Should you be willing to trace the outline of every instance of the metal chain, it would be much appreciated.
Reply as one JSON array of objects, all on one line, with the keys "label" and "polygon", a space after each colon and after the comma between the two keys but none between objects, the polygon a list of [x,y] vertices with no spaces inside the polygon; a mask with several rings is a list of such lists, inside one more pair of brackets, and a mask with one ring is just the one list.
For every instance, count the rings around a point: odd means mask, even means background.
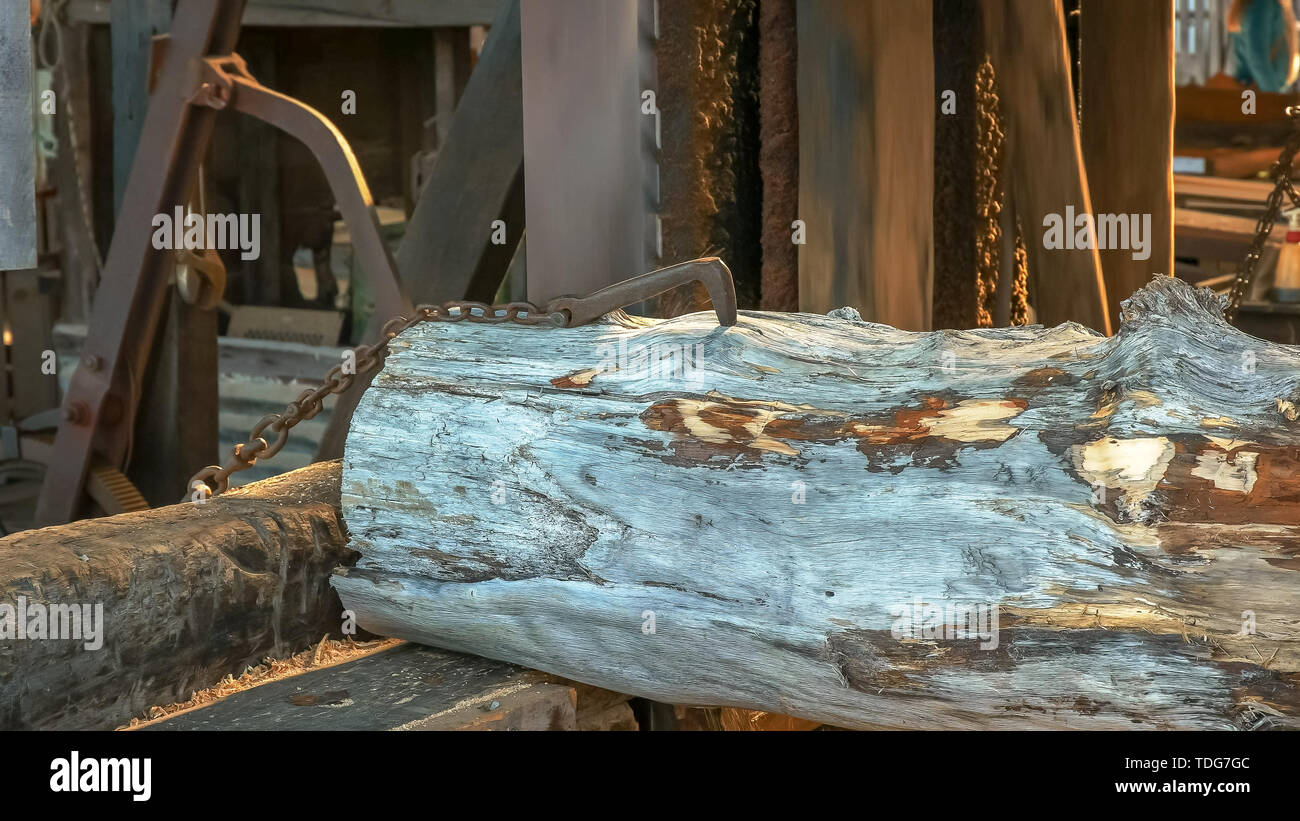
[{"label": "metal chain", "polygon": [[[563,312],[547,313],[529,302],[514,302],[496,305],[470,301],[453,301],[440,305],[418,305],[411,317],[396,316],[384,324],[378,343],[353,348],[353,362],[345,361],[335,366],[326,374],[320,387],[306,390],[282,412],[265,415],[252,429],[248,441],[235,446],[225,467],[212,465],[202,469],[190,479],[188,500],[201,501],[227,491],[231,474],[250,468],[260,459],[268,459],[276,455],[287,443],[290,430],[300,422],[314,418],[322,409],[324,400],[329,395],[342,393],[350,388],[356,379],[378,368],[388,356],[390,342],[411,327],[424,322],[467,322],[491,324],[511,323],[528,326],[564,327],[570,318]],[[263,435],[268,431],[274,434],[274,441],[269,443]]]},{"label": "metal chain", "polygon": [[1242,300],[1248,292],[1255,275],[1255,270],[1271,233],[1280,214],[1284,196],[1288,198],[1296,208],[1300,208],[1300,199],[1292,182],[1293,163],[1300,148],[1300,107],[1288,106],[1285,112],[1292,122],[1293,128],[1277,160],[1270,169],[1270,176],[1274,182],[1274,187],[1267,199],[1264,213],[1257,224],[1255,235],[1246,256],[1235,277],[1224,316],[1229,323],[1234,321]]}]

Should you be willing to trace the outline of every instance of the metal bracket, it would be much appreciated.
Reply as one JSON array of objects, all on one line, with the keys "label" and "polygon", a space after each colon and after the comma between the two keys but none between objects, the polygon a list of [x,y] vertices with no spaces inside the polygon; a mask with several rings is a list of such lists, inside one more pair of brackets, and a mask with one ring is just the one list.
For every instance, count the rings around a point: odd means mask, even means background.
[{"label": "metal bracket", "polygon": [[307,105],[258,85],[233,49],[239,33],[244,0],[179,0],[168,40],[158,46],[161,63],[96,298],[80,367],[72,377],[35,516],[38,527],[75,519],[86,496],[88,473],[92,466],[126,467],[143,380],[159,331],[173,257],[151,247],[149,227],[153,216],[185,201],[210,140],[216,111],[229,107],[266,121],[302,141],[320,162],[373,285],[378,312],[386,316],[412,310],[398,278],[393,258],[382,239],[370,192],[347,141],[325,117]]}]

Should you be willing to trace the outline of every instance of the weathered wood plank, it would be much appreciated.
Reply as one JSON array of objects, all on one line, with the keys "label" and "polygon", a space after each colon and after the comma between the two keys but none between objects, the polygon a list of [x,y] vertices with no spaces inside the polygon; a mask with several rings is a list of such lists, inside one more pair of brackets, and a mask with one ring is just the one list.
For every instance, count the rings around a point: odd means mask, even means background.
[{"label": "weathered wood plank", "polygon": [[1174,0],[1084,0],[1081,6],[1080,129],[1089,191],[1095,213],[1150,215],[1145,259],[1137,259],[1130,248],[1102,249],[1099,253],[1106,289],[1107,307],[1112,325],[1117,325],[1121,301],[1155,275],[1174,275],[1173,179],[1172,168],[1174,137]]},{"label": "weathered wood plank", "polygon": [[171,3],[167,0],[118,0],[111,7],[113,118],[113,182],[115,215],[120,210],[142,132],[150,98],[148,78],[152,53],[152,37],[169,31],[171,19]]},{"label": "weathered wood plank", "polygon": [[[722,329],[705,313],[660,322],[613,315],[601,324],[561,330],[431,323],[405,333],[361,404],[348,440],[342,494],[349,534],[363,558],[333,581],[367,630],[523,664],[594,685],[677,704],[716,704],[771,711],[849,727],[1231,728],[1298,723],[1300,508],[1293,503],[1300,466],[1300,352],[1244,335],[1223,322],[1216,296],[1162,277],[1127,301],[1119,334],[1109,339],[1074,324],[918,334],[831,316],[743,313],[737,327]],[[948,609],[929,624],[952,627],[973,607],[990,619],[980,638],[927,633],[911,616],[916,602]],[[686,349],[693,354],[691,369],[648,371],[638,357]]]},{"label": "weathered wood plank", "polygon": [[35,193],[35,151],[33,143],[33,84],[29,6],[27,2],[9,2],[0,7],[0,205],[0,269],[32,269],[37,265],[37,227]]},{"label": "weathered wood plank", "polygon": [[[152,706],[178,701],[272,655],[282,656],[300,650],[341,627],[341,607],[327,580],[332,569],[356,557],[347,547],[338,507],[338,462],[315,465],[234,491],[202,504],[185,504],[19,533],[0,540],[0,722],[5,729],[105,729],[118,726]],[[20,598],[30,619],[42,608],[70,605],[102,608],[97,640],[14,639]]]},{"label": "weathered wood plank", "polygon": [[911,330],[930,328],[933,259],[933,224],[932,201],[934,123],[931,4],[923,0],[800,0],[797,9],[798,41],[799,218],[806,225],[806,241],[799,249],[798,303],[802,310],[820,312],[846,305],[859,309],[864,317]]},{"label": "weathered wood plank", "polygon": [[1076,119],[1061,0],[985,0],[980,5],[983,15],[983,28],[999,91],[1000,109],[1007,124],[1007,180],[1026,239],[1032,294],[1038,318],[1048,325],[1073,320],[1107,333],[1113,328],[1106,310],[1106,293],[1097,249],[1047,249],[1042,239],[1047,215],[1064,215],[1069,205],[1078,213],[1093,213]]},{"label": "weathered wood plank", "polygon": [[[644,191],[643,130],[647,116],[643,111],[637,0],[553,0],[545,4],[523,4],[521,11],[524,133],[523,140],[526,195],[528,298],[537,305],[566,294],[587,294],[653,267],[645,250],[650,216]],[[506,229],[516,235],[524,226],[509,223]]]},{"label": "weathered wood plank", "polygon": [[[1193,209],[1177,208],[1174,213],[1176,231],[1175,244],[1178,256],[1239,263],[1244,257],[1255,234],[1258,223],[1258,219],[1223,215]],[[1268,242],[1269,246],[1280,246],[1284,233],[1276,229]]]}]

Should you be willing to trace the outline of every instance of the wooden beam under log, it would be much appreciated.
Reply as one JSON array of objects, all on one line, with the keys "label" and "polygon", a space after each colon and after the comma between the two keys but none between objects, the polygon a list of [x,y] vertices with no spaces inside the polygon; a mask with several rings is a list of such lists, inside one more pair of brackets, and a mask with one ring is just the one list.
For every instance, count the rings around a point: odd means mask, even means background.
[{"label": "wooden beam under log", "polygon": [[744,313],[732,329],[701,313],[660,321],[613,314],[597,324],[564,330],[430,323],[405,332],[361,403],[348,440],[342,487],[344,516],[360,561],[333,579],[343,601],[367,630],[529,666],[600,687],[676,704],[714,704],[777,712],[849,728],[1260,728],[1300,724],[1300,507],[1300,352],[1241,333],[1223,322],[1219,297],[1161,277],[1124,302],[1122,327],[1111,339],[1075,324],[913,334],[839,315]]}]

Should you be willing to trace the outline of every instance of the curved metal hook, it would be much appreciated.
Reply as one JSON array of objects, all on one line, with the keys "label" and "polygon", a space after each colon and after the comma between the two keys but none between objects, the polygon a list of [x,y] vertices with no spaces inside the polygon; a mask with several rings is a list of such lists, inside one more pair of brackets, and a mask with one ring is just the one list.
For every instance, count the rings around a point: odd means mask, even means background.
[{"label": "curved metal hook", "polygon": [[550,301],[545,308],[548,313],[562,312],[568,317],[567,328],[588,323],[607,313],[646,300],[686,283],[699,282],[705,286],[711,300],[720,325],[725,327],[734,326],[737,321],[737,304],[731,271],[719,257],[706,257],[669,266],[616,283],[585,297],[560,297]]}]

